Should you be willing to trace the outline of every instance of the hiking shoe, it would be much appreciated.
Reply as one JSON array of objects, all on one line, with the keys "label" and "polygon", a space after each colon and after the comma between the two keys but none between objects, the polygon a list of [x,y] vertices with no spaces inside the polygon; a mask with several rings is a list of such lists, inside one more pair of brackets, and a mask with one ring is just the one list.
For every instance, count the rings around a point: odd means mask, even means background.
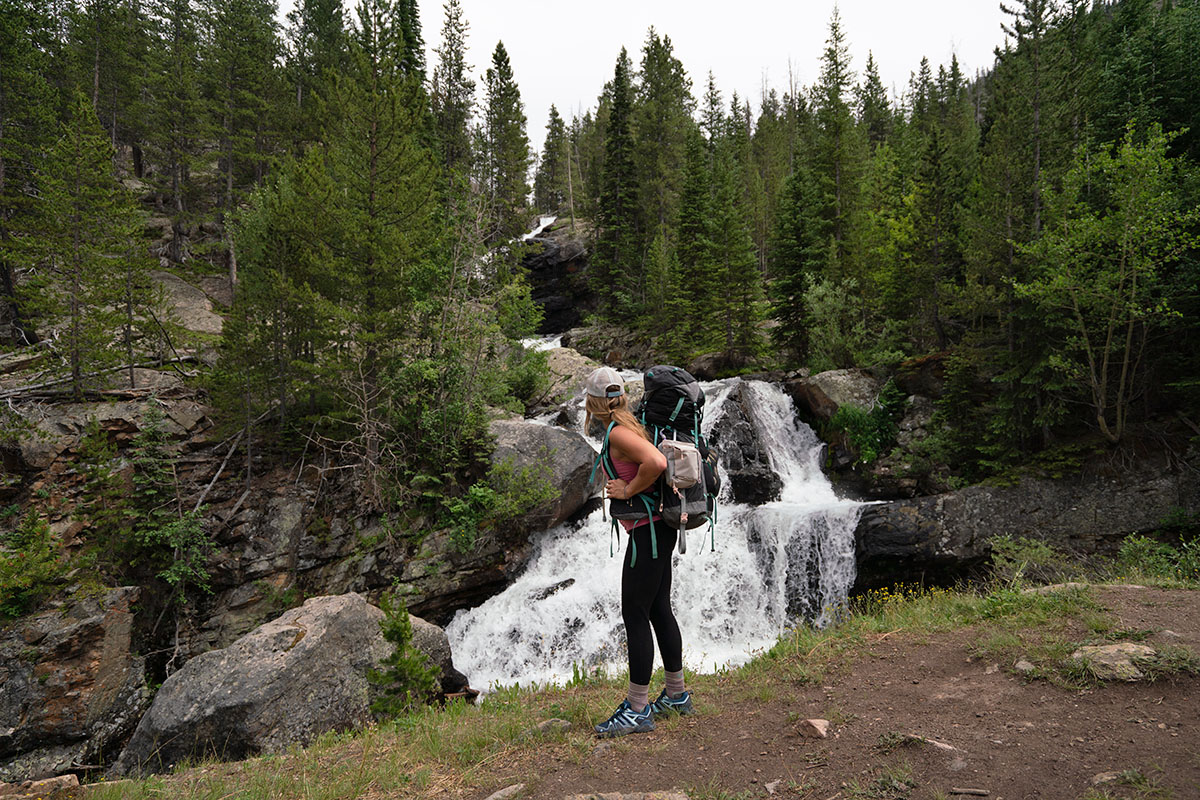
[{"label": "hiking shoe", "polygon": [[655,727],[651,710],[652,706],[648,704],[641,713],[633,711],[626,699],[617,708],[610,718],[602,724],[595,726],[595,730],[600,738],[608,738],[620,736],[635,732],[643,732],[652,731]]},{"label": "hiking shoe", "polygon": [[656,700],[648,705],[654,719],[659,719],[667,717],[673,714],[688,715],[695,713],[690,691],[686,691],[676,696],[668,695],[664,688]]}]

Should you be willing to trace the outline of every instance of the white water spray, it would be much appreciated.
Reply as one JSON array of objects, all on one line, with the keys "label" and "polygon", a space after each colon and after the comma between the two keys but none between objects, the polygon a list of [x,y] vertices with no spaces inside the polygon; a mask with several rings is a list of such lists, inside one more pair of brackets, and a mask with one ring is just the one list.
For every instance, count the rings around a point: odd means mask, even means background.
[{"label": "white water spray", "polygon": [[[844,602],[855,575],[854,533],[862,505],[838,499],[820,468],[822,443],[811,429],[796,422],[791,401],[777,386],[734,380],[703,384],[707,398],[705,432],[711,431],[724,412],[727,397],[739,383],[752,400],[747,404],[771,467],[784,481],[780,500],[755,507],[732,503],[726,479],[712,553],[707,527],[689,532],[687,555],[673,554],[673,606],[683,634],[685,667],[704,673],[743,662],[774,644],[787,627],[805,621],[826,625]],[[610,524],[596,511],[580,527],[561,526],[539,536],[526,571],[503,592],[476,608],[460,612],[447,628],[456,666],[478,687],[561,682],[570,678],[574,667],[619,671],[626,666],[624,631],[620,613],[619,592],[624,535],[614,557],[609,556]]]}]

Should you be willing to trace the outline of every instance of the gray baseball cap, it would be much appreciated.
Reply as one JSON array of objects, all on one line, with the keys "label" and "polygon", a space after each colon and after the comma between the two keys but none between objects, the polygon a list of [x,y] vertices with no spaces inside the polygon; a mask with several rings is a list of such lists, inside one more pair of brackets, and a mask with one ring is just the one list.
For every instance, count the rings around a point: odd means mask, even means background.
[{"label": "gray baseball cap", "polygon": [[624,380],[616,370],[610,367],[600,367],[592,372],[585,383],[585,390],[588,395],[599,397],[618,397],[624,394]]}]

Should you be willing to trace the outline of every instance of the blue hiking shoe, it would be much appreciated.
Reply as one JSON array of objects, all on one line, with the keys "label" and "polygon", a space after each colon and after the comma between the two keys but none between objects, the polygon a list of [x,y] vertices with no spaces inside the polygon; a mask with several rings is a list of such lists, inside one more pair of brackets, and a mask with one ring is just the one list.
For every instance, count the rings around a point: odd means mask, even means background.
[{"label": "blue hiking shoe", "polygon": [[610,718],[602,724],[595,726],[595,731],[600,738],[611,738],[637,732],[647,732],[655,729],[650,703],[641,713],[633,711],[628,700],[624,700],[617,708]]},{"label": "blue hiking shoe", "polygon": [[668,695],[665,688],[656,700],[648,705],[654,719],[664,718],[674,714],[689,715],[695,713],[690,690],[675,696]]}]

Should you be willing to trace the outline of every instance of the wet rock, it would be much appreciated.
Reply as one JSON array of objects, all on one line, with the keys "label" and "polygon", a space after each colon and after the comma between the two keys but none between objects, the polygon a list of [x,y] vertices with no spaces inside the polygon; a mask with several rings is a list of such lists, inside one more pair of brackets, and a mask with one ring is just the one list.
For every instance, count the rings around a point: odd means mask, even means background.
[{"label": "wet rock", "polygon": [[553,488],[554,496],[550,501],[526,513],[512,524],[512,532],[530,532],[548,529],[563,522],[587,501],[592,492],[589,482],[594,452],[582,435],[576,432],[534,422],[497,420],[489,425],[489,430],[496,439],[496,447],[492,456],[492,464],[508,463],[516,475],[526,472],[531,480],[547,480]]},{"label": "wet rock", "polygon": [[1126,642],[1107,645],[1082,647],[1072,654],[1072,659],[1086,664],[1090,672],[1099,680],[1126,681],[1137,681],[1146,677],[1136,662],[1153,660],[1158,652],[1149,646]]},{"label": "wet rock", "polygon": [[722,352],[704,354],[693,359],[687,366],[687,371],[699,380],[704,381],[712,381],[722,377],[735,374],[745,366],[745,360]]},{"label": "wet rock", "polygon": [[129,735],[150,702],[144,660],[133,653],[134,608],[141,594],[137,587],[123,587],[71,602],[64,607],[27,617],[0,632],[0,771],[0,781],[41,778],[67,771],[77,764],[96,764],[110,753]]},{"label": "wet rock", "polygon": [[531,288],[531,299],[542,307],[543,314],[539,332],[545,334],[562,332],[580,324],[584,314],[595,309],[596,298],[588,284],[587,271],[589,253],[584,242],[582,230],[576,236],[568,225],[559,224],[550,230],[528,240],[529,254],[525,256],[522,263],[528,271]]},{"label": "wet rock", "polygon": [[166,680],[112,771],[121,776],[163,771],[185,759],[204,757],[239,759],[262,753],[279,753],[292,744],[306,745],[323,732],[357,729],[371,723],[369,673],[392,650],[379,629],[382,612],[357,594],[313,598],[223,649],[210,651],[194,658]]},{"label": "wet rock", "polygon": [[766,448],[760,440],[759,427],[754,418],[754,405],[745,384],[741,384],[732,389],[726,401],[724,415],[713,427],[709,436],[710,443],[717,451],[725,470],[734,498],[737,502],[757,505],[779,499],[782,489],[782,480],[769,465]]}]

